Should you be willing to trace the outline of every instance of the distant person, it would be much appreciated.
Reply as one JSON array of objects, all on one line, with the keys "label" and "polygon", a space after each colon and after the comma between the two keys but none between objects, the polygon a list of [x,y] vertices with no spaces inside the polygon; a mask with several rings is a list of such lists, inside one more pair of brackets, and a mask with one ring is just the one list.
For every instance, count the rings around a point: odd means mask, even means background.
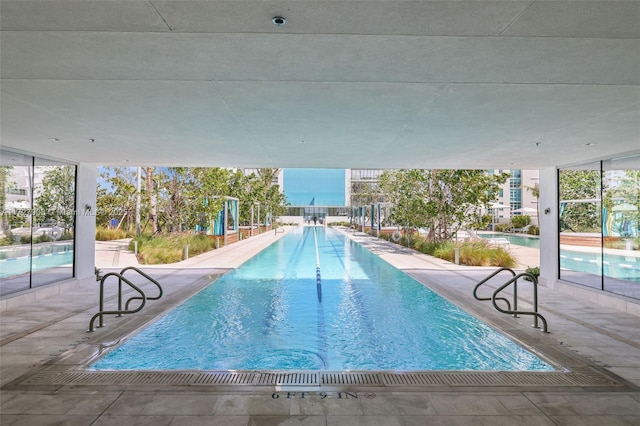
[{"label": "distant person", "polygon": [[317,218],[315,215],[313,218],[314,225],[318,224],[317,223]]}]

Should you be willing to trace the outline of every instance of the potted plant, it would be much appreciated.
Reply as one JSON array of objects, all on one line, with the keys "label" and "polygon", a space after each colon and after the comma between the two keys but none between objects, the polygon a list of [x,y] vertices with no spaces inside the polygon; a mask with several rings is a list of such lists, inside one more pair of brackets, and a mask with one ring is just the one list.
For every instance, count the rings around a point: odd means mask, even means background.
[{"label": "potted plant", "polygon": [[[535,277],[536,279],[537,280],[540,274],[540,268],[538,267],[527,267],[524,272],[529,274]],[[529,277],[525,276],[524,279],[528,281],[532,281],[531,280]]]}]

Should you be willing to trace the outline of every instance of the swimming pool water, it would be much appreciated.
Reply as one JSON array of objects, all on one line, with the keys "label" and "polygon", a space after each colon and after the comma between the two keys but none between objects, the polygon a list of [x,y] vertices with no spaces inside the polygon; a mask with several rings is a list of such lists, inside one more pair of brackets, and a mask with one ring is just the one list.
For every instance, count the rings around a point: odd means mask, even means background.
[{"label": "swimming pool water", "polygon": [[[520,346],[463,311],[341,234],[330,229],[303,227],[287,235],[234,271],[224,276],[159,320],[131,338],[95,363],[92,369],[227,370],[291,370],[295,369],[344,370],[553,370],[551,366]],[[315,241],[317,237],[322,284],[317,283]]]},{"label": "swimming pool water", "polygon": [[[607,253],[599,254],[562,249],[560,251],[560,268],[597,275],[605,274],[605,276],[635,282],[640,282],[640,257],[628,257]],[[478,235],[483,238],[505,238],[515,245],[537,248],[540,246],[539,238],[535,237],[530,237],[501,233],[479,233]]]},{"label": "swimming pool water", "polygon": [[511,244],[527,247],[538,248],[540,247],[540,241],[538,237],[531,237],[502,233],[498,233],[485,232],[481,233],[477,233],[479,237],[488,239],[495,238],[504,238],[508,240]]},{"label": "swimming pool water", "polygon": [[26,273],[30,270],[34,272],[56,267],[65,266],[72,266],[74,254],[72,247],[70,250],[46,254],[31,257],[27,256],[16,258],[0,259],[0,278],[6,278]]}]

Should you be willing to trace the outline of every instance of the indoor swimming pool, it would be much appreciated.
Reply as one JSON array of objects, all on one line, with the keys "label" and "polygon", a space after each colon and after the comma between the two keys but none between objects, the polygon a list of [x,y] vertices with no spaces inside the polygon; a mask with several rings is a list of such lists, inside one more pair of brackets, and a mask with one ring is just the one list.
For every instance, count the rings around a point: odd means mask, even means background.
[{"label": "indoor swimming pool", "polygon": [[509,338],[473,317],[335,230],[310,226],[298,228],[280,239],[235,270],[227,274],[96,361],[90,368],[101,370],[398,370],[404,371],[429,370],[553,371],[553,367]]}]

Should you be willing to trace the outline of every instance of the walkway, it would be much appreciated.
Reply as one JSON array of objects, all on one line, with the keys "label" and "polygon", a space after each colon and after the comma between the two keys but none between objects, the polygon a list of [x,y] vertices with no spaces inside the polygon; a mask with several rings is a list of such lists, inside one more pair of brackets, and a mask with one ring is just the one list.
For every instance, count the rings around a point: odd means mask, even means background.
[{"label": "walkway", "polygon": [[[241,263],[283,234],[267,233],[168,267],[144,268],[164,283],[167,294],[162,300],[150,304],[148,313],[136,317],[107,318],[108,326],[93,333],[86,333],[89,318],[96,309],[96,286],[94,281],[76,283],[61,294],[0,314],[0,425],[11,425],[225,425],[282,425],[337,426],[366,425],[380,426],[447,425],[639,425],[640,418],[640,318],[603,307],[575,300],[545,288],[541,289],[541,310],[549,320],[551,335],[530,328],[530,318],[511,319],[470,298],[475,281],[494,269],[456,266],[359,233],[350,236],[395,265],[490,323],[521,339],[528,345],[564,359],[585,360],[591,370],[617,374],[617,385],[585,386],[478,385],[470,384],[450,385],[365,387],[343,386],[304,387],[288,386],[237,386],[178,383],[174,377],[163,384],[148,384],[152,375],[137,374],[135,385],[78,383],[69,375],[67,386],[57,382],[78,359],[87,357],[87,350],[113,344],[138,322],[145,322],[204,287],[219,274]],[[45,371],[58,371],[57,375],[33,375]]]}]

